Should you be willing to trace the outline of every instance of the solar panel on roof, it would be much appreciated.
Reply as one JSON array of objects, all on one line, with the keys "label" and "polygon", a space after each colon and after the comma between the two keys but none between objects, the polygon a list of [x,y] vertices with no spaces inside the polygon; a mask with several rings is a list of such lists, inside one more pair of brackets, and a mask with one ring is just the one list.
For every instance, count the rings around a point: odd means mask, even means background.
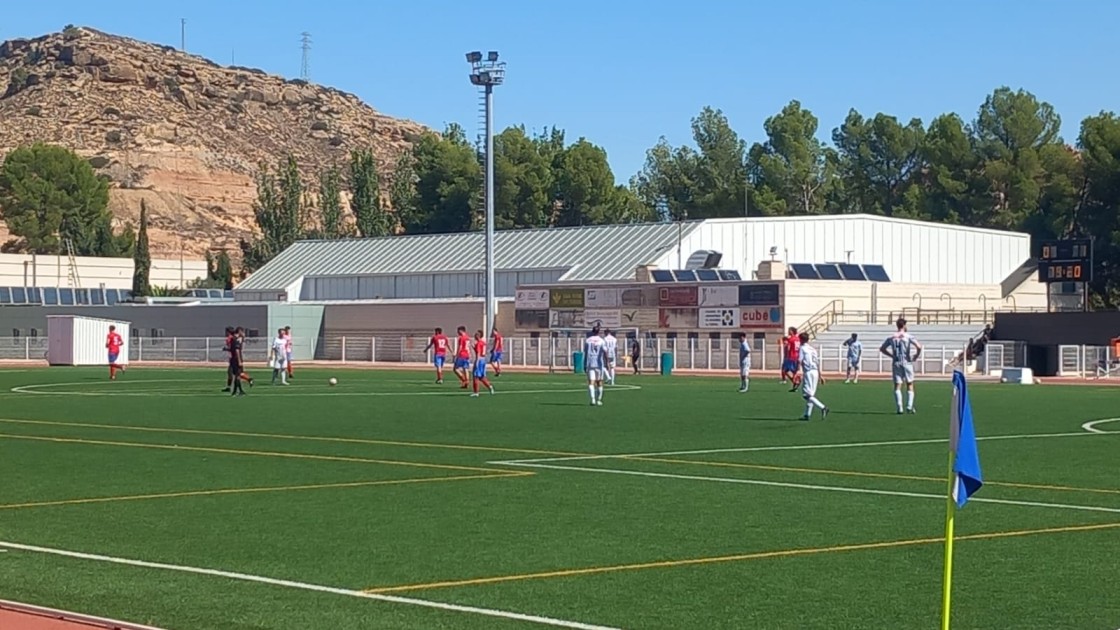
[{"label": "solar panel on roof", "polygon": [[654,282],[674,282],[674,278],[672,272],[668,270],[654,270],[651,272],[651,276]]},{"label": "solar panel on roof", "polygon": [[105,289],[105,300],[106,304],[111,306],[117,304],[119,300],[119,295],[117,289]]},{"label": "solar panel on roof", "polygon": [[721,280],[728,281],[738,281],[742,279],[738,271],[736,270],[720,270],[719,273]]},{"label": "solar panel on roof", "polygon": [[22,287],[12,287],[11,291],[12,295],[12,304],[27,304],[27,297],[25,289]]},{"label": "solar panel on roof", "polygon": [[673,274],[677,281],[682,282],[693,282],[697,280],[696,273],[692,270],[675,270]]},{"label": "solar panel on roof", "polygon": [[42,300],[44,305],[53,306],[59,304],[59,298],[58,289],[54,287],[47,287],[43,289],[43,298]]},{"label": "solar panel on roof", "polygon": [[90,305],[90,290],[87,288],[80,288],[75,289],[76,303],[82,305]]},{"label": "solar panel on roof", "polygon": [[884,266],[880,265],[863,265],[862,268],[868,280],[875,282],[891,282],[890,278],[886,271]]},{"label": "solar panel on roof", "polygon": [[11,304],[12,300],[11,292],[10,288],[6,287],[0,287],[0,304]]},{"label": "solar panel on roof", "polygon": [[233,299],[234,295],[232,290],[223,290],[222,294],[222,298],[223,297],[227,299]]},{"label": "solar panel on roof", "polygon": [[131,301],[133,297],[132,291],[127,289],[119,290],[120,301],[124,302]]},{"label": "solar panel on roof", "polygon": [[36,287],[30,287],[26,289],[27,303],[35,305],[41,304],[43,303],[42,292],[40,288]]},{"label": "solar panel on roof", "polygon": [[713,269],[700,269],[696,271],[697,278],[701,281],[719,281],[720,277],[718,272]]},{"label": "solar panel on roof", "polygon": [[812,264],[794,263],[789,267],[798,279],[820,279],[820,276]]},{"label": "solar panel on roof", "polygon": [[840,264],[839,267],[840,272],[845,280],[865,281],[866,277],[858,264]]},{"label": "solar panel on roof", "polygon": [[65,305],[67,306],[75,304],[75,297],[73,289],[69,288],[61,288],[59,291],[59,301],[61,305]]},{"label": "solar panel on roof", "polygon": [[843,278],[836,264],[816,264],[815,267],[821,278],[827,280],[841,280]]},{"label": "solar panel on roof", "polygon": [[91,303],[93,305],[104,305],[105,301],[105,295],[103,289],[94,289],[90,291]]}]

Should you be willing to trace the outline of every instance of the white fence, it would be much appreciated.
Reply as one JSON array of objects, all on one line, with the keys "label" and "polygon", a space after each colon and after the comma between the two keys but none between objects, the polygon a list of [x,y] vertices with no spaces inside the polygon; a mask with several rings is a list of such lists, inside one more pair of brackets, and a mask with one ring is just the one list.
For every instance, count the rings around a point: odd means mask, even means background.
[{"label": "white fence", "polygon": [[[659,338],[640,338],[639,370],[658,371],[662,353],[672,354],[673,368],[679,370],[737,371],[738,367],[738,344],[731,338]],[[431,351],[424,351],[428,338],[414,337],[356,335],[329,337],[319,340],[316,360],[358,364],[372,362],[418,364],[431,363]],[[125,342],[130,361],[198,363],[227,361],[223,338],[158,338],[132,337]],[[553,338],[510,338],[506,337],[503,364],[508,367],[549,368],[558,371],[572,370],[573,355],[582,349],[582,340],[575,337]],[[1120,357],[1107,346],[1059,346],[1059,375],[1099,378],[1120,376]],[[1026,354],[1022,343],[992,342],[969,368],[977,373],[994,375],[1005,367],[1025,366]],[[48,345],[46,337],[0,338],[0,360],[45,360]],[[948,375],[952,369],[948,364],[962,349],[957,347],[929,345],[914,366],[917,375]],[[776,347],[757,339],[752,341],[752,370],[776,370],[781,366]],[[829,345],[818,348],[825,372],[843,372],[847,366],[847,348]],[[861,368],[866,375],[890,373],[890,359],[872,349],[863,353]],[[268,342],[265,338],[247,338],[243,351],[248,362],[267,361]],[[619,339],[619,365],[631,370],[631,340]]]}]

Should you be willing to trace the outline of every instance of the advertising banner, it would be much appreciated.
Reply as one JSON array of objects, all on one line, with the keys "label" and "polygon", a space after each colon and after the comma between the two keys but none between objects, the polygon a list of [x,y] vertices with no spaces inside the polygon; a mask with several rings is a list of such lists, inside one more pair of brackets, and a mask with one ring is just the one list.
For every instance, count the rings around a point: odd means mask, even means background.
[{"label": "advertising banner", "polygon": [[549,297],[550,293],[548,289],[518,289],[515,294],[515,309],[537,310],[542,309],[548,310],[549,306]]},{"label": "advertising banner", "polygon": [[609,328],[616,329],[620,327],[622,320],[621,313],[618,309],[586,309],[584,312],[584,319],[585,325],[589,328],[597,325],[603,328]]},{"label": "advertising banner", "polygon": [[732,307],[730,308],[703,308],[699,310],[699,328],[740,328],[740,313],[739,308]]},{"label": "advertising banner", "polygon": [[659,296],[657,287],[646,287],[642,288],[634,288],[624,289],[621,293],[621,306],[638,307],[655,307],[659,305]]},{"label": "advertising banner", "polygon": [[739,286],[699,286],[699,307],[718,307],[739,306]]},{"label": "advertising banner", "polygon": [[553,329],[562,328],[585,328],[584,311],[580,309],[551,309],[549,312],[549,327]]},{"label": "advertising banner", "polygon": [[695,286],[689,287],[663,287],[659,288],[659,305],[670,307],[698,306],[698,292]]},{"label": "advertising banner", "polygon": [[739,286],[738,306],[780,306],[780,286],[776,283],[754,283],[750,284],[744,284]]},{"label": "advertising banner", "polygon": [[762,308],[744,308],[740,307],[740,328],[767,329],[782,328],[782,312],[780,307]]},{"label": "advertising banner", "polygon": [[620,292],[618,288],[595,288],[595,289],[585,289],[585,297],[584,306],[588,308],[616,308],[619,306]]},{"label": "advertising banner", "polygon": [[638,328],[641,332],[657,327],[659,322],[659,311],[655,308],[623,308],[620,313],[621,315],[621,326]]},{"label": "advertising banner", "polygon": [[550,290],[550,308],[582,308],[584,305],[584,296],[585,290],[581,288],[566,288],[560,289],[554,288]]},{"label": "advertising banner", "polygon": [[535,310],[516,309],[515,314],[515,324],[517,329],[524,330],[539,330],[548,329],[549,325],[549,312],[547,309]]},{"label": "advertising banner", "polygon": [[698,327],[698,312],[696,309],[684,308],[663,308],[659,310],[659,321],[658,328],[667,329],[693,329]]}]

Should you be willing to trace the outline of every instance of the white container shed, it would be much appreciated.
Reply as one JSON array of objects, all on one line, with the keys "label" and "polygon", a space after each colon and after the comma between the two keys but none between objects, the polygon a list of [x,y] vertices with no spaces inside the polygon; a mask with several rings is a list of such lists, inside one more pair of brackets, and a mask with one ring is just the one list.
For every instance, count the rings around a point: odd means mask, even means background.
[{"label": "white container shed", "polygon": [[106,343],[110,325],[114,325],[123,342],[117,364],[128,364],[130,341],[130,323],[120,321],[72,315],[49,315],[47,319],[48,347],[47,358],[49,366],[62,365],[79,366],[108,364],[108,354]]}]

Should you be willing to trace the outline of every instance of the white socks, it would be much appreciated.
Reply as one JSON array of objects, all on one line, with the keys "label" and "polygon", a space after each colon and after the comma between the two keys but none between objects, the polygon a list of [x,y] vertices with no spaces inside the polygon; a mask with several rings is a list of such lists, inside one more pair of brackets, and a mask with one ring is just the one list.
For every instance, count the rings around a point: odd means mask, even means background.
[{"label": "white socks", "polygon": [[589,384],[588,388],[589,390],[590,398],[592,403],[596,402],[596,388],[594,384]]},{"label": "white socks", "polygon": [[915,392],[911,389],[908,393],[908,409],[913,409],[914,407]]},{"label": "white socks", "polygon": [[597,402],[601,402],[603,395],[603,386],[600,384],[597,388]]},{"label": "white socks", "polygon": [[897,409],[900,411],[903,409],[903,404],[902,393],[900,389],[894,391],[895,400]]}]

